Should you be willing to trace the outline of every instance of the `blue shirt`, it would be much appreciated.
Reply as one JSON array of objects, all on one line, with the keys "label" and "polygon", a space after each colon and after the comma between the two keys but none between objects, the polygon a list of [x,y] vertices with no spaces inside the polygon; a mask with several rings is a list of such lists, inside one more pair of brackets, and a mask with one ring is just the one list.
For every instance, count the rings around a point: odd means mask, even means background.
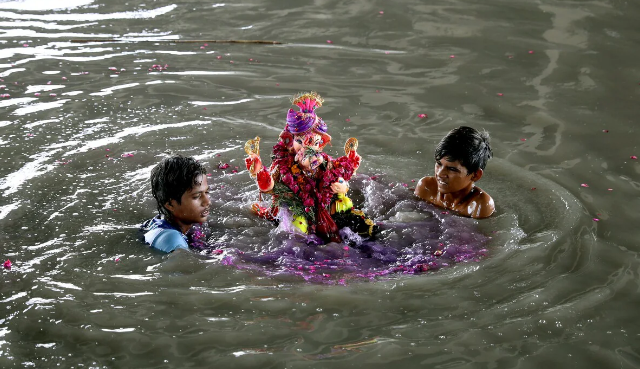
[{"label": "blue shirt", "polygon": [[172,252],[179,248],[188,249],[187,239],[185,235],[167,221],[157,216],[142,224],[141,228],[144,233],[144,239],[151,247],[166,253]]}]

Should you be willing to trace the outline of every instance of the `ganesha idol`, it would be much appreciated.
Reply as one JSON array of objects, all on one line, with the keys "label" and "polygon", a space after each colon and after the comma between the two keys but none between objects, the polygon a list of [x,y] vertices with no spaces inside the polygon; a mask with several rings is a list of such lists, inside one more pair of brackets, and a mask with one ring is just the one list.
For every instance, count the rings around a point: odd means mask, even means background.
[{"label": "ganesha idol", "polygon": [[362,211],[355,209],[347,194],[349,190],[349,181],[359,167],[361,158],[357,153],[358,140],[351,138],[345,143],[345,155],[335,159],[323,152],[324,147],[331,142],[331,137],[327,132],[327,125],[316,113],[316,109],[322,106],[323,100],[316,92],[295,95],[292,102],[300,111],[288,110],[286,121],[286,125],[272,151],[272,164],[268,167],[264,166],[259,153],[259,137],[248,141],[245,146],[248,156],[245,160],[250,175],[255,178],[260,192],[260,198],[268,194],[271,199],[270,204],[265,207],[255,204],[251,207],[260,217],[285,223],[284,228],[296,232],[310,235],[314,234],[326,242],[341,242],[340,229],[347,227],[361,236],[371,236],[376,228],[372,220],[366,218]]}]

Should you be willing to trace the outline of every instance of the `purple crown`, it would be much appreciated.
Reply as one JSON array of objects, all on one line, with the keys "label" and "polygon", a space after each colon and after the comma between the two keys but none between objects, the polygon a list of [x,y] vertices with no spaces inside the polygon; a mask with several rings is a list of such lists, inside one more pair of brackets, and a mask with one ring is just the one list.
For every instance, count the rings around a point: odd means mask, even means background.
[{"label": "purple crown", "polygon": [[308,132],[311,128],[323,133],[327,133],[327,124],[314,112],[317,108],[321,107],[324,100],[316,92],[311,92],[297,95],[293,98],[292,103],[301,109],[297,112],[292,109],[289,109],[286,120],[287,124],[285,129],[292,134],[302,134]]}]

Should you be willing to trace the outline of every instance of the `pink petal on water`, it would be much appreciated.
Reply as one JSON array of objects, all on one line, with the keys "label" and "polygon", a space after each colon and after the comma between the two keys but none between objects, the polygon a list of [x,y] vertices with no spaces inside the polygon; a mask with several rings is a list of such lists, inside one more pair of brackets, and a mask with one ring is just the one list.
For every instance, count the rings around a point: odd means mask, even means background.
[{"label": "pink petal on water", "polygon": [[11,269],[12,265],[12,263],[8,258],[3,264],[4,268],[7,269]]},{"label": "pink petal on water", "polygon": [[350,118],[346,118],[345,120],[346,122],[350,122],[352,120]]},{"label": "pink petal on water", "polygon": [[385,51],[385,54],[389,54],[390,52],[389,51]]},{"label": "pink petal on water", "polygon": [[536,190],[536,187],[532,187],[531,190]]},{"label": "pink petal on water", "polygon": [[589,187],[589,185],[585,183],[583,183],[579,186],[584,187]]},{"label": "pink petal on water", "polygon": [[613,191],[613,189],[611,188],[606,189],[609,191]]},{"label": "pink petal on water", "polygon": [[422,119],[429,117],[426,115],[428,114],[420,113],[422,114],[418,114],[418,117]]},{"label": "pink petal on water", "polygon": [[593,221],[598,222],[601,220],[598,218],[593,218]]},{"label": "pink petal on water", "polygon": [[520,141],[526,141],[526,138],[521,138]]},{"label": "pink petal on water", "polygon": [[606,129],[605,129],[601,131],[604,133],[608,133],[610,131]]},{"label": "pink petal on water", "polygon": [[51,92],[50,97],[55,97],[58,95],[56,93],[52,93]]},{"label": "pink petal on water", "polygon": [[117,263],[120,262],[121,259],[118,257],[116,257],[114,261],[115,262]]},{"label": "pink petal on water", "polygon": [[63,76],[62,79],[62,80],[66,80],[65,81],[69,78]]},{"label": "pink petal on water", "polygon": [[29,45],[27,44],[23,44],[23,47],[29,47]]},{"label": "pink petal on water", "polygon": [[450,55],[450,58],[455,58],[455,55],[451,54],[453,55]]},{"label": "pink petal on water", "polygon": [[225,164],[220,163],[218,167],[220,169],[225,169],[229,168],[230,165],[227,163],[223,163]]},{"label": "pink petal on water", "polygon": [[204,106],[203,110],[207,110],[206,106],[205,108]]},{"label": "pink petal on water", "polygon": [[534,54],[534,52],[535,51],[531,50],[527,53],[532,54]]},{"label": "pink petal on water", "polygon": [[631,155],[630,158],[631,159],[636,160],[639,158],[635,155]]},{"label": "pink petal on water", "polygon": [[219,59],[222,59],[222,56],[218,56],[215,58]]},{"label": "pink petal on water", "polygon": [[207,47],[208,45],[208,43],[204,43],[204,46]]},{"label": "pink petal on water", "polygon": [[379,14],[382,14],[380,15],[384,14],[384,11],[379,11]]},{"label": "pink petal on water", "polygon": [[497,96],[503,96],[503,93],[497,93]]},{"label": "pink petal on water", "polygon": [[276,86],[280,86],[280,84],[278,83],[276,83]]},{"label": "pink petal on water", "polygon": [[334,42],[330,40],[325,41],[329,44],[332,44]]},{"label": "pink petal on water", "polygon": [[49,85],[53,82],[49,81],[48,80],[47,85]]},{"label": "pink petal on water", "polygon": [[205,47],[203,46],[201,46],[200,49],[205,49]]}]

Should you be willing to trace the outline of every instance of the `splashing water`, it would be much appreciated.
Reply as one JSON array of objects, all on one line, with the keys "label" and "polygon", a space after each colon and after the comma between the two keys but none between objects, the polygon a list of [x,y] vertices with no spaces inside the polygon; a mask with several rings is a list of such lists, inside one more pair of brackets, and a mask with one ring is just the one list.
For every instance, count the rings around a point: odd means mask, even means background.
[{"label": "splashing water", "polygon": [[485,247],[489,238],[476,229],[477,221],[453,215],[415,198],[410,190],[401,184],[391,185],[378,178],[361,175],[351,181],[354,203],[363,205],[362,209],[380,226],[380,232],[372,239],[363,238],[346,228],[340,230],[344,243],[323,244],[316,236],[291,233],[284,226],[276,227],[271,223],[264,220],[259,226],[270,228],[268,238],[255,237],[253,241],[248,237],[239,237],[247,228],[225,229],[227,236],[222,243],[210,236],[207,225],[193,227],[189,234],[191,248],[203,254],[216,259],[223,265],[231,266],[269,276],[282,275],[298,276],[308,281],[335,284],[341,284],[351,279],[369,279],[392,274],[413,274],[436,270],[463,262],[478,261],[489,252]]}]

